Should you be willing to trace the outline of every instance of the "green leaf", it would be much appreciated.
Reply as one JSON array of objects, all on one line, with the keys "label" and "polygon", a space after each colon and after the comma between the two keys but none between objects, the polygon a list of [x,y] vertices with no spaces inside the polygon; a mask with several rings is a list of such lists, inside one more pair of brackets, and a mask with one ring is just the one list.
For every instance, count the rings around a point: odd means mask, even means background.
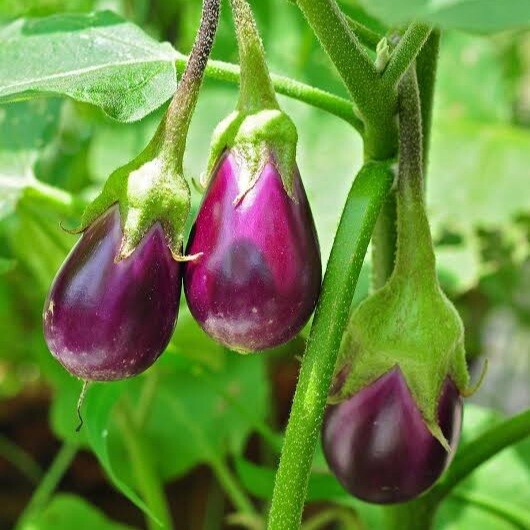
[{"label": "green leaf", "polygon": [[360,4],[371,14],[389,25],[401,25],[411,20],[420,20],[447,29],[458,29],[473,32],[484,33],[495,32],[515,28],[522,28],[530,23],[530,10],[528,0],[406,0],[360,0]]},{"label": "green leaf", "polygon": [[[5,105],[0,108],[0,219],[11,213],[18,199],[25,188],[36,182],[33,169],[39,153],[52,139],[57,130],[61,102],[57,98],[37,101],[22,102]],[[0,53],[0,64],[2,59]]]},{"label": "green leaf", "polygon": [[124,480],[116,470],[115,462],[109,451],[109,433],[112,426],[112,412],[114,406],[124,391],[127,383],[122,381],[110,384],[96,383],[88,390],[84,417],[85,421],[86,435],[91,448],[114,485],[133,503],[156,520],[152,513],[129,483]]},{"label": "green leaf", "polygon": [[[231,352],[226,352],[217,345],[216,355],[221,365],[215,368],[192,362],[169,352],[159,361],[160,369],[159,380],[155,397],[143,431],[153,450],[153,454],[161,476],[166,480],[182,475],[197,464],[215,461],[227,453],[240,454],[255,421],[264,421],[268,410],[267,405],[268,391],[266,381],[264,358],[258,355],[243,357]],[[188,350],[196,349],[195,343],[188,343]]]},{"label": "green leaf", "polygon": [[82,499],[73,495],[65,494],[59,494],[54,497],[46,508],[39,514],[27,522],[22,526],[21,530],[70,530],[74,529],[79,530],[132,530],[132,527],[117,523],[109,519],[101,512]]},{"label": "green leaf", "polygon": [[[503,451],[480,467],[453,492],[448,500],[442,504],[436,523],[436,530],[466,530],[470,528],[478,528],[488,530],[513,530],[530,528],[530,511],[527,506],[530,498],[530,438]],[[464,416],[464,435],[461,446],[500,421],[502,415],[467,403]]]},{"label": "green leaf", "polygon": [[10,271],[15,267],[16,263],[14,260],[7,259],[3,258],[0,258],[0,275],[4,274]]},{"label": "green leaf", "polygon": [[0,102],[29,97],[39,94],[59,94],[99,106],[113,118],[126,122],[140,119],[169,99],[176,89],[175,50],[167,43],[159,43],[144,33],[140,28],[109,11],[83,15],[64,14],[38,19],[20,19],[0,29]]},{"label": "green leaf", "polygon": [[[209,352],[221,361],[200,363],[175,353],[177,346],[172,346],[149,372],[142,376],[110,384],[95,383],[89,387],[83,414],[88,442],[113,484],[136,505],[151,515],[138,494],[122,432],[113,416],[113,408],[120,398],[129,400],[134,411],[141,410],[145,384],[149,384],[149,378],[156,377],[154,394],[147,414],[139,427],[145,444],[161,479],[167,481],[185,473],[198,464],[216,462],[226,454],[240,454],[256,421],[264,421],[267,413],[268,391],[266,381],[264,358],[260,355],[243,357],[231,352],[226,352],[212,341],[214,348]],[[198,342],[186,345],[190,350],[201,346]],[[202,360],[204,353],[196,357]]]}]

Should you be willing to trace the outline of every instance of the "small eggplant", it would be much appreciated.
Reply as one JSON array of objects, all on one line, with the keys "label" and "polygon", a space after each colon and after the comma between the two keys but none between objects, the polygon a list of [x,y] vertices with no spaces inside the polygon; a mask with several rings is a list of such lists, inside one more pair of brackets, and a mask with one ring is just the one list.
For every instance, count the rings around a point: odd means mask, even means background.
[{"label": "small eggplant", "polygon": [[382,504],[403,502],[414,498],[433,485],[449,463],[459,440],[462,420],[462,399],[455,384],[448,378],[444,382],[438,402],[438,424],[450,448],[449,452],[428,428],[399,368],[395,368],[341,403],[328,406],[324,420],[322,435],[324,452],[329,466],[339,481],[352,495],[369,502]]},{"label": "small eggplant", "polygon": [[187,253],[194,255],[202,253],[202,257],[185,265],[184,285],[186,297],[192,314],[204,330],[216,340],[237,351],[244,352],[266,349],[282,344],[295,336],[305,324],[313,311],[320,291],[321,275],[321,263],[317,235],[307,198],[299,175],[296,168],[292,184],[293,196],[288,195],[281,178],[273,163],[269,160],[251,188],[246,190],[245,169],[242,164],[231,152],[225,152],[214,172],[187,245]]},{"label": "small eggplant", "polygon": [[72,374],[86,381],[110,381],[133,376],[145,370],[158,358],[170,340],[178,313],[181,284],[181,264],[173,259],[161,224],[155,223],[130,255],[117,261],[123,236],[119,206],[113,206],[89,225],[61,267],[51,287],[44,309],[44,332],[46,341],[54,357]]}]

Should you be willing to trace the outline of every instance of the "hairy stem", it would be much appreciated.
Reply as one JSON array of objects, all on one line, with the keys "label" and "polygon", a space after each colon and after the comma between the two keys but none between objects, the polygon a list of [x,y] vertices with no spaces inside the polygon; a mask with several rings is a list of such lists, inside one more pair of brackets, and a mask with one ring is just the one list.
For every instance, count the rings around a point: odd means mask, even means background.
[{"label": "hairy stem", "polygon": [[417,57],[416,62],[416,70],[419,88],[421,107],[423,168],[424,182],[427,174],[430,136],[432,121],[434,91],[439,50],[440,34],[439,30],[433,30],[430,34],[426,42]]},{"label": "hairy stem", "polygon": [[203,0],[202,14],[199,28],[183,75],[155,137],[162,138],[162,150],[170,156],[170,162],[175,166],[177,173],[182,173],[182,165],[188,130],[197,100],[207,62],[212,48],[218,24],[220,9],[220,0]]},{"label": "hairy stem", "polygon": [[[346,99],[340,97],[325,91],[281,75],[271,74],[271,78],[275,91],[278,93],[305,103],[325,111],[342,119],[351,124],[354,128],[360,132],[363,130],[363,125],[361,120],[356,114],[352,103]],[[239,83],[240,77],[240,69],[239,65],[215,60],[209,60],[205,72],[206,77],[234,84]],[[179,54],[176,60],[176,66],[178,71],[183,71],[188,60],[187,56]]]},{"label": "hairy stem", "polygon": [[426,288],[436,285],[436,272],[435,259],[429,225],[425,208],[423,184],[422,137],[420,101],[415,69],[413,65],[405,73],[400,84],[399,99],[399,166],[397,190],[397,246],[394,272],[395,276],[403,278],[413,274],[419,282],[420,278]]},{"label": "hairy stem", "polygon": [[364,143],[366,159],[383,160],[394,157],[397,150],[397,133],[395,115],[397,100],[397,91],[391,91],[383,84],[375,66],[349,25],[347,20],[335,0],[298,0],[297,3],[343,80],[361,114],[361,118],[364,124]]},{"label": "hairy stem", "polygon": [[265,53],[263,47],[250,6],[246,0],[231,0],[231,4],[235,23],[241,69],[240,80],[240,92],[238,108],[247,112],[255,112],[262,109],[279,109],[265,59]]},{"label": "hairy stem", "polygon": [[370,100],[370,85],[377,80],[377,73],[371,59],[362,46],[335,0],[297,0],[299,6],[343,80],[355,101],[363,102]]},{"label": "hairy stem", "polygon": [[397,240],[397,215],[396,196],[393,190],[388,196],[380,212],[372,237],[372,252],[371,256],[372,274],[371,282],[373,291],[384,286],[394,269]]},{"label": "hairy stem", "polygon": [[344,208],[331,252],[306,351],[302,363],[299,378],[287,428],[279,467],[276,477],[268,525],[269,530],[292,530],[299,527],[303,509],[312,460],[321,425],[329,388],[353,294],[377,215],[393,181],[393,173],[385,163],[369,162],[362,169],[354,181]]},{"label": "hairy stem", "polygon": [[382,76],[382,82],[391,87],[396,87],[409,67],[414,61],[431,33],[431,28],[425,24],[413,23],[407,29],[392,53]]},{"label": "hairy stem", "polygon": [[375,51],[379,42],[382,40],[383,36],[367,27],[357,21],[346,15],[346,19],[352,30],[362,44],[373,51]]}]

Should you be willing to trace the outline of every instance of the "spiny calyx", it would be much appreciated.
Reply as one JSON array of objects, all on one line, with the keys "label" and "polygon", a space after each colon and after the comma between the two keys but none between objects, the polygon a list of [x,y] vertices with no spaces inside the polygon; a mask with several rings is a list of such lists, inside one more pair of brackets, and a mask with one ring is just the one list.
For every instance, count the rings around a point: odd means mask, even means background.
[{"label": "spiny calyx", "polygon": [[298,137],[296,127],[290,118],[279,109],[262,109],[252,113],[241,110],[234,111],[221,122],[214,131],[206,173],[203,178],[202,183],[205,188],[216,165],[225,150],[230,150],[244,174],[246,183],[240,195],[241,198],[253,187],[268,162],[273,164],[282,180],[283,186],[289,196],[294,200],[293,182],[296,165],[296,149]]},{"label": "spiny calyx", "polygon": [[465,359],[463,326],[457,311],[436,284],[427,290],[423,284],[417,285],[412,279],[393,276],[387,285],[363,302],[353,313],[343,340],[336,370],[336,385],[330,399],[331,404],[342,402],[396,367],[400,370],[429,430],[447,448],[447,443],[438,425],[437,414],[439,397],[446,377],[450,378],[461,393],[465,392],[469,379]]},{"label": "spiny calyx", "polygon": [[111,174],[98,197],[87,207],[83,215],[79,232],[83,231],[97,218],[114,204],[119,206],[123,227],[123,237],[116,261],[126,258],[132,253],[152,226],[158,222],[163,227],[168,245],[175,259],[179,260],[183,259],[182,254],[184,226],[190,210],[190,192],[189,187],[173,158],[162,149],[156,136],[140,155]]}]

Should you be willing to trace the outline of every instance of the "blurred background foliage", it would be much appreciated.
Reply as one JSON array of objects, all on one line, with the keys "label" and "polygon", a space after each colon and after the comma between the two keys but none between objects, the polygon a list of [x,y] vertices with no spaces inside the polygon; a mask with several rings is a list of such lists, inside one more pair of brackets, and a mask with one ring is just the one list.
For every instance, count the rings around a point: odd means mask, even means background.
[{"label": "blurred background foliage", "polygon": [[[87,397],[85,428],[77,435],[74,409],[81,386],[52,359],[41,336],[41,309],[51,280],[76,238],[59,229],[59,224],[75,227],[85,200],[95,195],[110,172],[136,155],[151,137],[164,109],[159,109],[134,123],[118,123],[87,102],[94,95],[81,80],[73,100],[57,97],[12,101],[0,106],[0,458],[0,473],[8,478],[0,490],[0,528],[9,528],[25,507],[34,483],[51,461],[60,440],[81,449],[61,486],[83,497],[60,493],[37,514],[27,507],[20,528],[125,528],[107,518],[142,528],[141,510],[127,503],[106,484],[100,470],[92,470],[93,453],[111,482],[141,508],[143,496],[125,419],[132,414],[155,474],[167,484],[176,528],[221,528],[222,513],[230,511],[232,473],[258,500],[270,497],[274,465],[295,382],[299,355],[303,355],[303,337],[267,355],[241,357],[225,351],[200,332],[183,303],[176,331],[166,354],[147,374],[116,385],[95,385]],[[498,412],[469,407],[467,433],[476,433],[504,414],[530,407],[530,81],[530,33],[519,28],[486,36],[460,32],[456,23],[442,38],[427,186],[428,204],[442,284],[456,303],[466,325],[466,348],[471,362],[487,355],[490,365],[486,381],[471,400]],[[346,194],[362,159],[362,140],[347,123],[302,103],[280,96],[281,104],[297,124],[300,138],[298,160],[319,233],[323,256],[326,261]],[[57,13],[111,10],[137,25],[156,41],[168,41],[182,54],[190,51],[200,14],[200,3],[183,0],[3,0],[0,4],[0,21],[3,25],[22,16],[41,17]],[[253,3],[271,70],[347,97],[343,86],[295,4],[284,0],[262,0]],[[530,446],[523,444],[492,461],[463,486],[440,515],[439,529],[520,529],[491,510],[492,495],[527,510]],[[211,133],[216,124],[235,107],[238,87],[207,79],[192,123],[185,160],[186,176],[197,180],[205,167]],[[310,488],[310,513],[328,509],[330,503],[358,511],[371,528],[377,529],[378,511],[348,498],[329,474],[319,453]],[[229,10],[225,4],[212,58],[238,62]],[[384,32],[382,24],[365,11],[366,1],[344,0],[341,5],[348,14],[372,28]],[[353,304],[369,293],[370,263],[367,259]],[[135,120],[134,110],[121,106],[117,115],[124,121]],[[39,199],[39,189],[57,197],[54,208]],[[227,501],[220,492],[217,481],[229,492]],[[192,188],[194,209],[201,196]],[[160,88],[160,104],[168,95]],[[12,26],[5,39],[16,33]]]}]

